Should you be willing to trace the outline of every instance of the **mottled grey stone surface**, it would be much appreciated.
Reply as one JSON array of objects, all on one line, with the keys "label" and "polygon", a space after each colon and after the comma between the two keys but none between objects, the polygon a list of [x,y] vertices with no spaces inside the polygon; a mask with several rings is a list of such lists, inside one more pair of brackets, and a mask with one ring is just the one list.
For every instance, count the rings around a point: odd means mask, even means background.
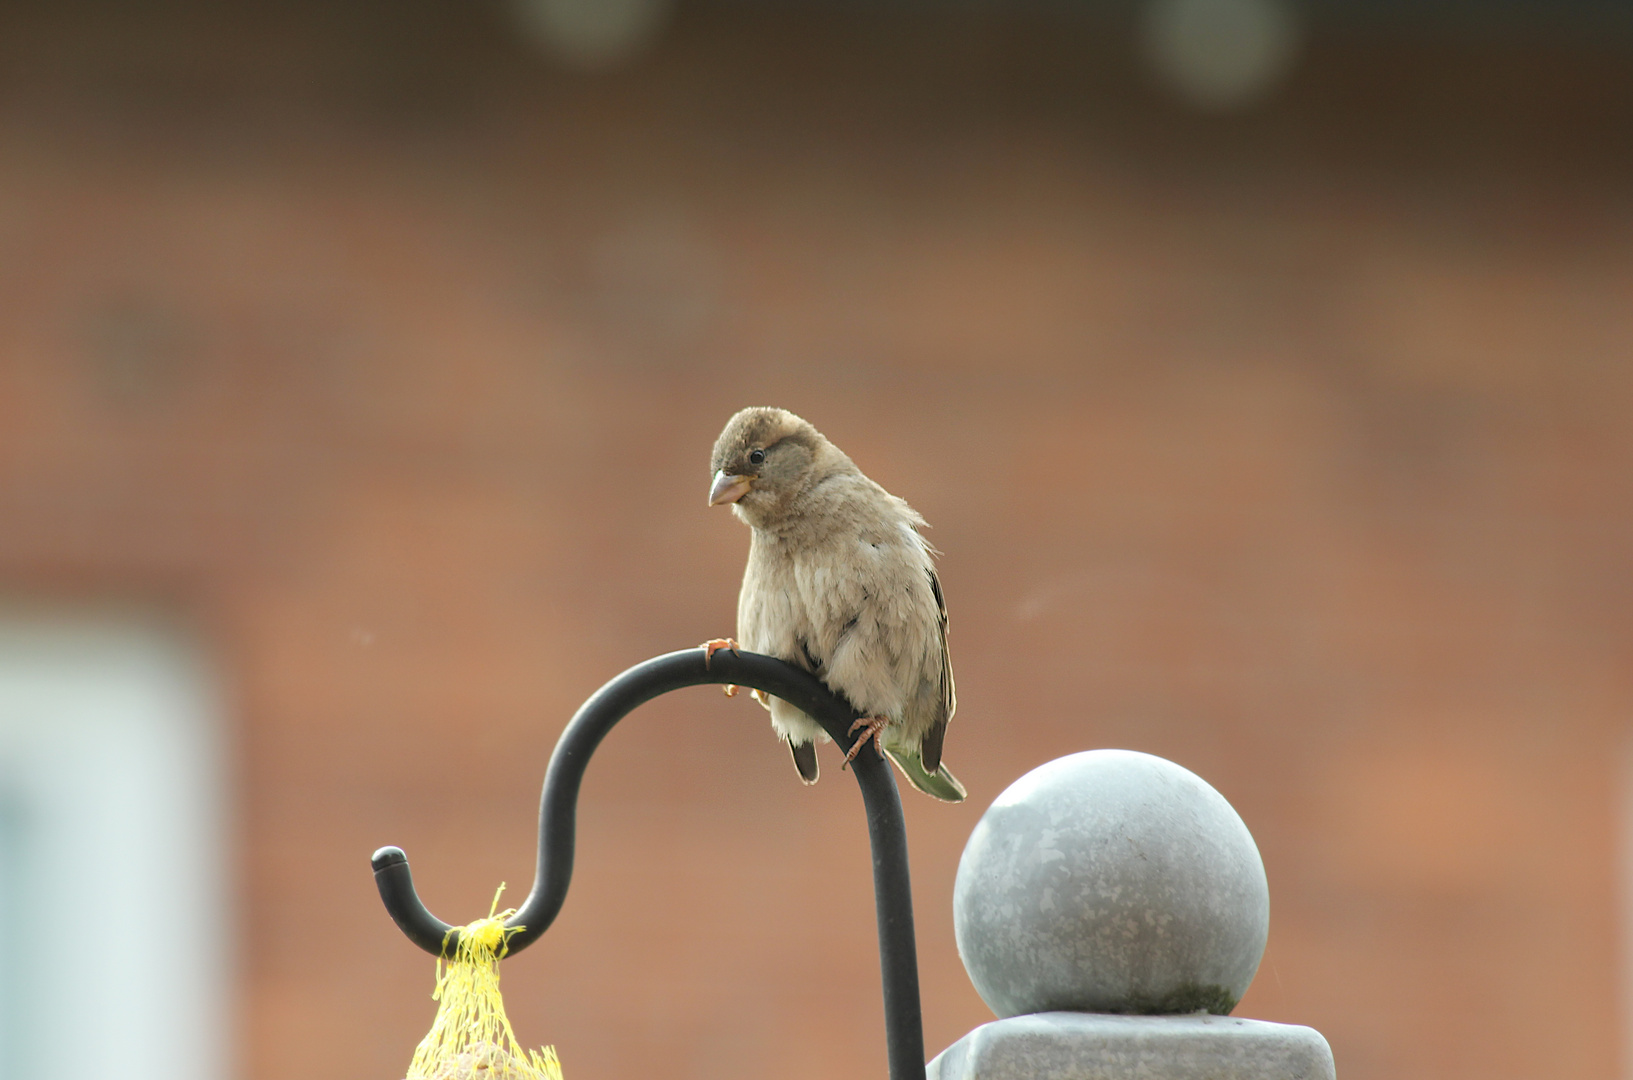
[{"label": "mottled grey stone surface", "polygon": [[1065,756],[1029,772],[999,796],[974,830],[961,859],[955,885],[954,910],[957,946],[977,991],[1000,1018],[1061,1009],[1089,1013],[1228,1013],[1252,982],[1268,933],[1269,897],[1263,866],[1250,833],[1227,801],[1196,775],[1165,759],[1131,751],[1099,750]]},{"label": "mottled grey stone surface", "polygon": [[1130,1016],[1053,1012],[1001,1020],[978,1027],[934,1059],[927,1068],[926,1080],[1335,1080],[1332,1052],[1323,1036],[1312,1028],[1217,1016]]}]

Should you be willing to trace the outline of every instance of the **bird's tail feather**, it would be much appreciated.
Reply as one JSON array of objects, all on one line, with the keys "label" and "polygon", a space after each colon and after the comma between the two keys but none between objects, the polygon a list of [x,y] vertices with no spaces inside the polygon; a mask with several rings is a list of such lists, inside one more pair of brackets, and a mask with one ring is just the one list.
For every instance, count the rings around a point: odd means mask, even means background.
[{"label": "bird's tail feather", "polygon": [[819,764],[814,743],[809,741],[802,743],[797,743],[791,739],[784,739],[790,750],[793,761],[803,783],[808,786],[816,783],[819,778]]},{"label": "bird's tail feather", "polygon": [[963,801],[968,793],[964,787],[943,763],[935,773],[928,772],[924,767],[918,752],[912,748],[885,746],[885,753],[913,787],[926,794],[943,802],[956,803]]}]

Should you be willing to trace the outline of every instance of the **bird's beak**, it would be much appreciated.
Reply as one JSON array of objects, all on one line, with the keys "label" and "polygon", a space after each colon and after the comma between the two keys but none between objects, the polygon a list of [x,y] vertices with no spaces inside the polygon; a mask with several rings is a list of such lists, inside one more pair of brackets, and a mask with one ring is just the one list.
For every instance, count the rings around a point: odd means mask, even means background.
[{"label": "bird's beak", "polygon": [[740,499],[751,489],[753,477],[744,475],[729,475],[722,470],[716,473],[710,490],[708,503],[710,507],[726,503],[734,503]]}]

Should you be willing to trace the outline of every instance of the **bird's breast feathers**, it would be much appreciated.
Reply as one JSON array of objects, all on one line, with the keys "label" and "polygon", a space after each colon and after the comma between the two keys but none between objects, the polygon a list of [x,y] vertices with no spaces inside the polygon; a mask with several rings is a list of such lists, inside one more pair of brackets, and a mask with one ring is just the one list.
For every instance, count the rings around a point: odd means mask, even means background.
[{"label": "bird's breast feathers", "polygon": [[865,714],[898,717],[926,680],[938,678],[941,664],[939,608],[930,583],[930,554],[926,544],[906,518],[796,540],[755,530],[739,603],[738,638],[745,648],[784,659],[815,672]]}]

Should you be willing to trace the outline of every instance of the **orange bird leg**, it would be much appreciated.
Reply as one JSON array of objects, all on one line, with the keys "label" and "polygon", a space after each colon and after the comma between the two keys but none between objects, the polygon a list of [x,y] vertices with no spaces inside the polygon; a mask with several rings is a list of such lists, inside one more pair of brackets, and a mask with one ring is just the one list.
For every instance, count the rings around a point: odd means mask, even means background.
[{"label": "orange bird leg", "polygon": [[888,718],[882,717],[858,719],[849,730],[853,734],[859,729],[865,729],[860,737],[855,740],[846,755],[845,766],[853,761],[867,743],[872,740],[881,758],[885,755],[879,740],[880,733],[888,724]]},{"label": "orange bird leg", "polygon": [[[723,648],[732,651],[735,655],[738,647],[736,642],[730,638],[706,640],[701,646],[705,651],[705,669],[709,669],[713,654]],[[739,689],[736,685],[724,684],[723,689],[726,697],[734,697]]]}]

